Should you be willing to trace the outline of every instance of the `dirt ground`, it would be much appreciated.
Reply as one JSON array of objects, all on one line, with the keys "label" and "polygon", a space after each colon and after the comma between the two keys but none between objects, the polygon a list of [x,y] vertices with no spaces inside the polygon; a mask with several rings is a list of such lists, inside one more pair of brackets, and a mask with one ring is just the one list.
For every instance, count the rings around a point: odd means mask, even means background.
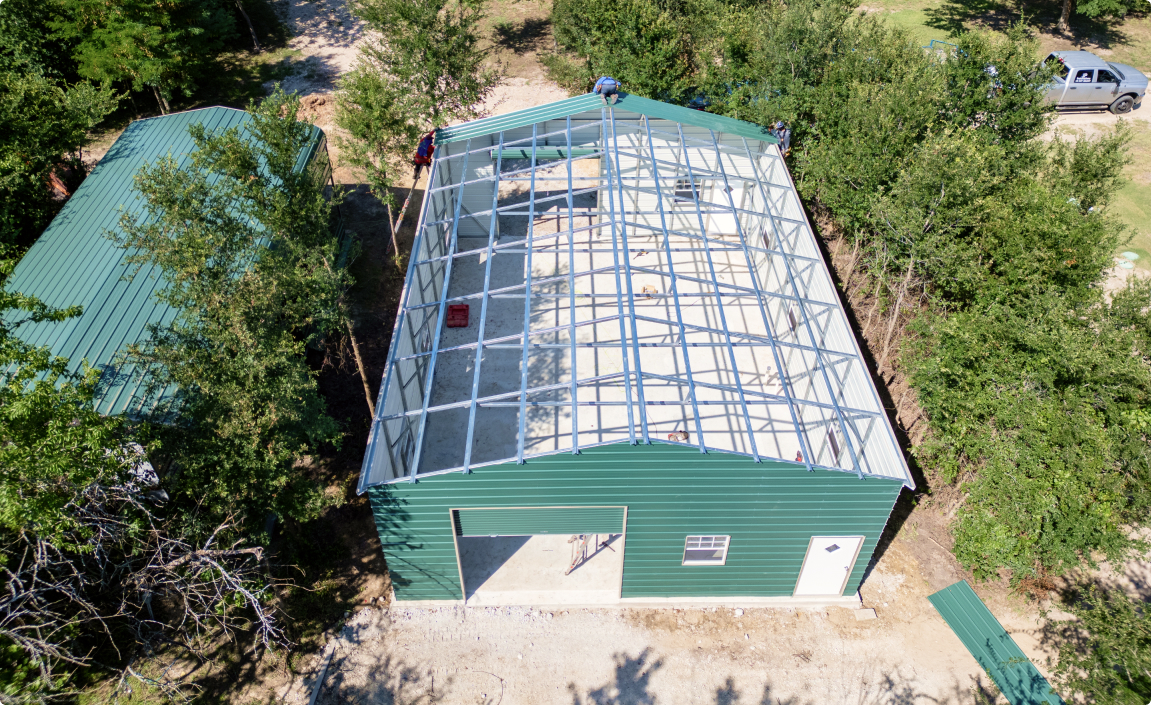
[{"label": "dirt ground", "polygon": [[[985,675],[925,598],[953,576],[926,576],[907,542],[896,538],[865,583],[862,593],[865,606],[876,609],[877,619],[859,621],[854,611],[841,608],[810,610],[748,608],[539,610],[527,608],[362,609],[348,621],[334,654],[319,702],[368,704],[477,703],[508,705],[535,703],[688,703],[802,705],[819,703],[934,704],[1001,702]],[[1042,665],[1045,655],[1035,614],[992,603],[997,615],[1028,655]],[[307,703],[315,681],[306,678],[277,693],[283,703]]]}]

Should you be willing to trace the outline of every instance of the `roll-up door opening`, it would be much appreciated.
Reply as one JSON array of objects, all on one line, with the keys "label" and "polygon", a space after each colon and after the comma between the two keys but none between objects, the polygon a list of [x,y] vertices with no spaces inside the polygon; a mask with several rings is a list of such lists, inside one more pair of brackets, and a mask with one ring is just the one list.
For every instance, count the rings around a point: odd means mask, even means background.
[{"label": "roll-up door opening", "polygon": [[621,507],[510,507],[452,510],[451,515],[465,597],[469,605],[611,604],[618,601],[622,582],[626,509]]}]

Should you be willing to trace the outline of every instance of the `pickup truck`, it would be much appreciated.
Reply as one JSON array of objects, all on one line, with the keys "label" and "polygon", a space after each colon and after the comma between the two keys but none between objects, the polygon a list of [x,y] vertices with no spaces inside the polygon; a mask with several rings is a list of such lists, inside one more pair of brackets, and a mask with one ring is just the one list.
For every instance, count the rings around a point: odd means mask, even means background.
[{"label": "pickup truck", "polygon": [[1087,51],[1057,51],[1051,53],[1044,61],[1045,66],[1054,69],[1054,82],[1048,86],[1047,98],[1060,110],[1089,109],[1107,109],[1116,114],[1124,114],[1139,106],[1148,88],[1148,77],[1133,67],[1124,64],[1110,63]]}]

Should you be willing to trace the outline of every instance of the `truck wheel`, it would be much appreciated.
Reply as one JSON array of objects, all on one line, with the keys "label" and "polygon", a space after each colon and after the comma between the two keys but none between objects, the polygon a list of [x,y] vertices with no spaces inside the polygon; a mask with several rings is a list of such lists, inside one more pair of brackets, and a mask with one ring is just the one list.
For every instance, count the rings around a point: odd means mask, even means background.
[{"label": "truck wheel", "polygon": [[1134,103],[1134,99],[1131,95],[1126,95],[1121,97],[1111,104],[1109,110],[1114,114],[1124,114],[1129,112],[1132,110]]}]

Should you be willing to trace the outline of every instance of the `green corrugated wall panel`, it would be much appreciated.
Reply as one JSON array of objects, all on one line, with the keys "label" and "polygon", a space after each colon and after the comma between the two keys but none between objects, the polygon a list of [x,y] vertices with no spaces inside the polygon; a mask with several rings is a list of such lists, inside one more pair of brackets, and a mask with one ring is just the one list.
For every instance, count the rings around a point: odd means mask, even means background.
[{"label": "green corrugated wall panel", "polygon": [[[138,413],[151,407],[155,400],[145,399],[146,378],[131,366],[113,370],[115,355],[128,345],[145,341],[149,324],[165,325],[175,317],[175,311],[153,299],[165,282],[148,266],[130,281],[126,281],[125,252],[106,236],[117,229],[122,215],[139,216],[145,211],[135,192],[133,180],[142,165],[171,154],[181,166],[186,164],[194,144],[187,130],[190,124],[202,124],[211,130],[242,126],[250,117],[244,111],[216,107],[135,121],[125,130],[14,269],[4,288],[33,296],[54,307],[83,306],[83,315],[63,322],[24,323],[17,330],[18,337],[33,345],[50,347],[52,354],[70,359],[70,370],[79,370],[85,358],[93,367],[106,369],[94,405],[104,414]],[[313,140],[301,154],[301,169],[324,135],[314,127]],[[160,398],[172,395],[175,389],[161,390]],[[14,312],[7,314],[10,322],[22,317]]]},{"label": "green corrugated wall panel", "polygon": [[[369,488],[373,511],[399,600],[461,599],[450,509],[472,507],[627,506],[623,597],[760,596],[792,594],[811,535],[865,535],[865,540],[844,594],[855,593],[902,485],[899,481],[828,471],[807,472],[802,465],[782,462],[755,462],[748,457],[714,452],[705,455],[689,448],[666,444],[632,446],[623,444],[586,449],[579,455],[562,454],[473,470],[469,475],[454,473]],[[695,534],[731,535],[731,549],[725,566],[681,566],[685,536]]]},{"label": "green corrugated wall panel", "polygon": [[517,508],[483,509],[462,509],[457,512],[457,534],[463,536],[514,536],[552,534],[617,534],[623,532],[624,507],[522,507]]},{"label": "green corrugated wall panel", "polygon": [[[451,143],[586,112],[599,111],[603,106],[601,98],[594,93],[580,96],[524,110],[474,121],[437,130],[436,144]],[[758,140],[775,144],[779,141],[770,136],[765,129],[756,124],[657,101],[625,93],[620,96],[614,107],[617,109]]]},{"label": "green corrugated wall panel", "polygon": [[960,581],[930,596],[929,599],[968,650],[1012,705],[1064,705],[1064,701],[1052,690],[1049,684],[979,598],[966,581]]}]

